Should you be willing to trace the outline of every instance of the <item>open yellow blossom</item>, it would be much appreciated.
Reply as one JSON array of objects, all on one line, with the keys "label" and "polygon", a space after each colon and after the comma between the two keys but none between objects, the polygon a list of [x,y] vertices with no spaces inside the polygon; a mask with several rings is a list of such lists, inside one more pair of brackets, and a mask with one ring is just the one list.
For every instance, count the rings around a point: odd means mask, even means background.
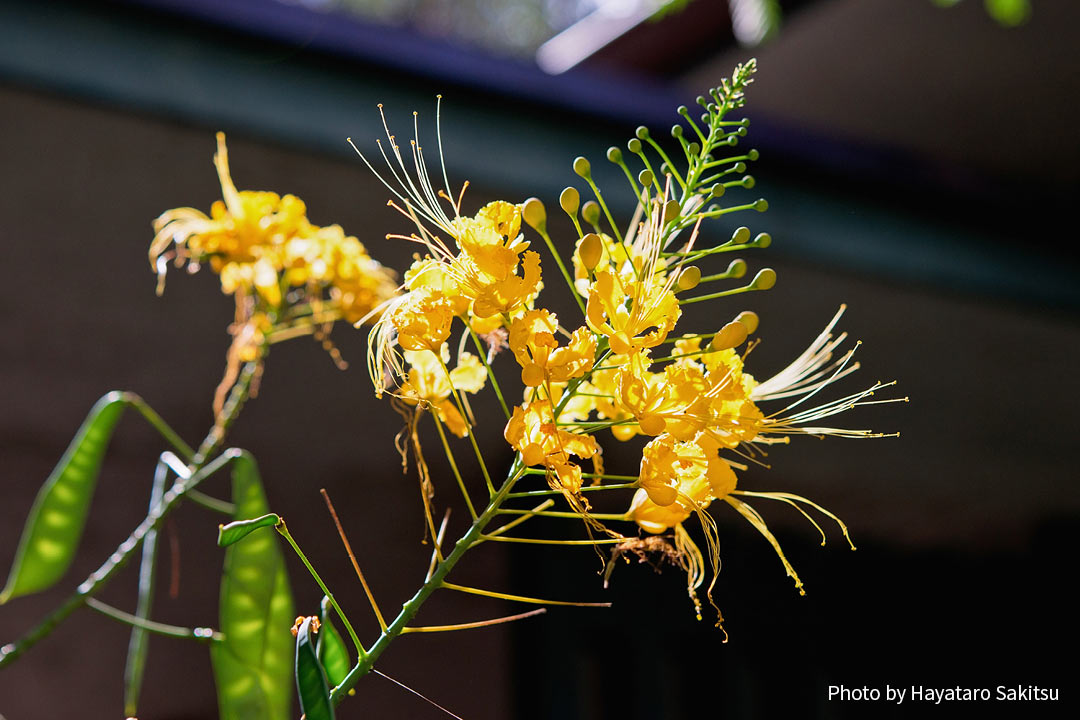
[{"label": "open yellow blossom", "polygon": [[476,265],[476,269],[496,280],[504,279],[513,272],[518,263],[520,254],[530,245],[520,234],[521,215],[518,206],[502,201],[495,201],[482,208],[473,218],[459,217],[451,222],[452,234],[460,250],[471,258]]},{"label": "open yellow blossom", "polygon": [[476,356],[466,353],[462,353],[455,368],[447,374],[445,362],[428,349],[404,352],[405,359],[409,366],[407,378],[396,393],[406,402],[412,404],[422,404],[430,408],[447,427],[458,437],[466,437],[469,426],[451,399],[453,389],[474,394],[483,388],[487,379],[486,371]]},{"label": "open yellow blossom", "polygon": [[522,368],[522,383],[528,387],[535,387],[546,381],[564,383],[572,378],[581,377],[592,367],[596,350],[596,340],[594,334],[584,327],[575,330],[566,346],[560,348],[555,336],[559,328],[556,316],[546,310],[529,310],[512,322],[509,334],[509,346]]},{"label": "open yellow blossom", "polygon": [[665,433],[651,442],[644,448],[639,479],[640,487],[631,504],[630,515],[643,529],[653,533],[662,532],[686,520],[693,512],[703,510],[714,500],[724,497],[736,489],[736,476],[730,465],[718,456],[718,447],[708,436],[703,434],[688,442],[680,442]]},{"label": "open yellow blossom", "polygon": [[224,199],[213,202],[209,216],[193,208],[180,208],[164,212],[154,223],[156,234],[149,251],[150,263],[158,272],[160,294],[170,256],[196,270],[204,262],[221,276],[222,290],[228,294],[255,295],[272,310],[281,307],[288,288],[303,288],[303,302],[321,301],[324,289],[331,300],[322,312],[358,321],[396,292],[392,274],[370,258],[363,245],[336,225],[320,227],[307,220],[305,203],[295,196],[262,191],[238,191],[231,178],[224,135],[219,132],[214,160]]},{"label": "open yellow blossom", "polygon": [[629,283],[629,288],[607,269],[596,272],[594,281],[590,288],[586,311],[586,317],[590,328],[598,334],[607,336],[612,351],[618,354],[624,354],[658,345],[663,342],[675,325],[681,314],[678,302],[670,287],[652,282],[650,278]]},{"label": "open yellow blossom", "polygon": [[440,352],[450,333],[454,315],[452,302],[437,291],[425,288],[412,291],[404,296],[401,302],[396,304],[389,314],[390,321],[398,332],[398,343],[406,350],[428,350],[434,352]]},{"label": "open yellow blossom", "polygon": [[218,133],[214,162],[224,199],[212,203],[209,216],[193,208],[178,208],[164,212],[154,222],[155,235],[149,250],[149,261],[158,274],[158,293],[163,292],[165,277],[170,261],[193,272],[205,264],[219,275],[223,292],[236,298],[235,322],[229,328],[234,341],[227,355],[226,373],[215,395],[215,412],[220,412],[227,392],[239,374],[239,363],[260,361],[268,344],[299,335],[311,335],[320,340],[340,367],[346,366],[327,335],[333,322],[343,318],[355,323],[368,317],[397,292],[393,274],[374,261],[356,237],[347,236],[339,225],[320,227],[307,220],[305,203],[295,196],[262,191],[238,191],[231,177],[224,134]]},{"label": "open yellow blossom", "polygon": [[571,455],[581,458],[592,458],[600,449],[594,437],[573,433],[558,427],[554,419],[553,408],[549,400],[537,400],[514,408],[513,413],[504,430],[504,436],[509,444],[521,453],[523,463],[527,466],[543,465],[555,477],[562,488],[572,493],[578,492],[582,484],[582,469],[570,461]]}]

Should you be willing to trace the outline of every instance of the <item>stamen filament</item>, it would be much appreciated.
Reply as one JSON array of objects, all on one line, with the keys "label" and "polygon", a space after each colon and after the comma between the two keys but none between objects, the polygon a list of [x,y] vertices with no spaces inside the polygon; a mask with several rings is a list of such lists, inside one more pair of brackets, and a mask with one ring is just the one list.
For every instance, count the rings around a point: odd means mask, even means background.
[{"label": "stamen filament", "polygon": [[549,600],[479,589],[450,583],[443,581],[440,587],[465,593],[525,603],[561,606],[594,607],[611,607],[611,602],[581,602]]}]

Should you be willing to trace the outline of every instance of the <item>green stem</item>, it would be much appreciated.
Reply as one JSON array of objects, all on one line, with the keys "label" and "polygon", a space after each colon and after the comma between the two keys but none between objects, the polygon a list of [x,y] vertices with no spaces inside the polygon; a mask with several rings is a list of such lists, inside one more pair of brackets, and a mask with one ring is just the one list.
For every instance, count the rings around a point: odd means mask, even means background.
[{"label": "green stem", "polygon": [[347,630],[354,644],[359,658],[364,658],[367,652],[359,640],[352,625],[343,611],[338,604],[333,594],[327,587],[289,532],[283,518],[275,527],[276,531],[285,538],[330,602]]},{"label": "green stem", "polygon": [[[528,491],[508,494],[506,498],[523,498],[556,495],[564,495],[562,490],[545,490]],[[580,492],[635,488],[639,486],[635,482],[628,483],[609,485],[585,486],[580,488]]]},{"label": "green stem", "polygon": [[442,586],[445,578],[465,553],[477,543],[484,527],[494,518],[500,505],[509,495],[515,483],[522,473],[521,461],[519,455],[512,464],[506,480],[483,512],[473,523],[467,532],[458,540],[450,554],[437,566],[432,574],[411,599],[403,604],[401,612],[380,635],[372,646],[331,693],[331,699],[335,705],[340,704],[357,682],[372,669],[376,661],[394,639],[401,634],[416,615],[422,605],[435,590]]},{"label": "green stem", "polygon": [[89,596],[86,600],[86,605],[104,615],[125,624],[154,634],[183,639],[191,639],[203,642],[210,641],[220,641],[225,638],[222,633],[206,627],[190,628],[166,624],[148,620],[125,612]]},{"label": "green stem", "polygon": [[[130,637],[124,675],[125,685],[125,715],[131,717],[137,715],[137,704],[141,689],[149,643],[147,636],[148,629],[142,624],[135,623]],[[142,557],[139,570],[139,579],[135,618],[144,623],[149,622],[154,589],[154,577],[158,532],[154,530],[147,533],[142,546]],[[163,460],[159,460],[153,481],[149,506],[151,509],[161,503],[169,473],[169,467]],[[93,607],[94,599],[89,597],[88,601]]]},{"label": "green stem", "polygon": [[[546,230],[540,229],[539,233],[545,242],[551,254],[555,260],[568,287],[572,296],[574,297],[584,317],[586,314],[586,308],[580,294],[577,290],[572,278],[570,276],[567,269],[555,247],[554,244]],[[576,225],[576,218],[574,218]]]},{"label": "green stem", "polygon": [[233,516],[235,512],[235,504],[206,494],[197,490],[189,490],[186,497],[194,503],[208,509],[221,514],[229,516]]},{"label": "green stem", "polygon": [[436,414],[432,412],[432,416],[443,446],[445,454],[452,470],[473,521],[477,520],[477,514],[457,464],[451,448],[448,442],[443,425]]},{"label": "green stem", "polygon": [[190,461],[195,452],[162,418],[137,395],[130,393],[123,393],[124,399],[142,415],[174,449],[178,451],[184,459]]},{"label": "green stem", "polygon": [[485,367],[489,379],[498,399],[505,416],[509,419],[511,415],[496,378],[487,358],[487,354],[484,350],[479,338],[470,326],[466,325],[480,358]]}]

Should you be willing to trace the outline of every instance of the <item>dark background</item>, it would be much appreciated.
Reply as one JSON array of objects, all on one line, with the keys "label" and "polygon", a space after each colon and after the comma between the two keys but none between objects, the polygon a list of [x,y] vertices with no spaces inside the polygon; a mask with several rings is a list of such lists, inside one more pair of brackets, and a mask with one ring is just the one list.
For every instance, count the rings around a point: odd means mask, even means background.
[{"label": "dark background", "polygon": [[[381,131],[373,103],[384,101],[394,120],[417,108],[431,127],[435,93],[444,93],[443,129],[452,181],[472,180],[466,206],[539,195],[553,214],[573,156],[586,153],[600,173],[604,147],[622,143],[641,120],[660,131],[684,103],[752,52],[762,67],[750,94],[751,140],[763,153],[753,194],[770,198],[770,213],[736,219],[773,234],[774,247],[746,261],[777,268],[778,287],[686,316],[680,328],[704,331],[746,307],[760,313],[762,342],[749,361],[755,376],[767,377],[804,349],[841,303],[864,368],[837,392],[896,378],[908,404],[866,408],[841,419],[849,426],[901,432],[901,438],[864,441],[797,439],[739,478],[742,488],[806,494],[847,521],[859,550],[852,554],[832,527],[826,549],[797,512],[757,502],[808,588],[800,598],[768,545],[737,515],[717,506],[723,568],[715,593],[732,640],[694,618],[679,574],[621,565],[605,593],[588,549],[483,547],[454,571],[458,582],[519,593],[615,602],[613,610],[559,609],[515,626],[399,639],[379,668],[466,718],[922,717],[930,708],[830,703],[827,687],[1040,685],[1062,689],[1058,705],[945,707],[940,715],[1068,716],[1074,692],[1076,625],[1070,579],[1080,508],[1074,461],[1080,347],[1072,204],[1080,171],[1074,96],[1080,83],[1074,3],[1040,2],[1020,29],[998,27],[973,0],[946,11],[925,2],[828,0],[794,4],[777,39],[754,51],[732,47],[724,29],[686,53],[694,65],[633,66],[614,49],[577,73],[550,79],[517,60],[497,60],[398,28],[380,30],[324,21],[292,41],[273,22],[277,9],[231,19],[123,3],[36,6],[4,1],[0,58],[0,209],[4,274],[0,292],[0,557],[9,562],[34,495],[93,402],[108,389],[137,391],[193,444],[211,422],[209,403],[223,368],[231,306],[211,274],[173,275],[160,299],[145,257],[154,216],[174,205],[206,208],[220,195],[211,163],[214,129],[226,130],[236,185],[298,194],[315,224],[339,223],[389,267],[405,268],[413,248],[380,238],[407,229],[386,205],[387,193],[341,142],[349,134],[368,149]],[[367,638],[377,630],[316,490],[328,488],[386,613],[414,592],[427,566],[415,477],[403,476],[391,443],[399,417],[373,398],[363,367],[364,335],[343,326],[333,336],[353,368],[340,373],[316,343],[301,339],[274,347],[258,397],[247,407],[229,440],[258,458],[270,498]],[[84,610],[0,676],[0,713],[5,718],[120,717],[127,629]],[[104,559],[144,515],[158,439],[129,417],[118,426],[75,566],[58,588],[0,607],[0,643],[19,637]],[[214,625],[220,560],[209,513],[183,506],[169,523],[179,545],[179,597],[160,582],[154,617],[181,625]],[[154,637],[140,718],[203,718],[217,714],[205,647]],[[340,717],[446,717],[383,679],[367,677]],[[460,622],[519,611],[508,604],[440,592],[422,611],[424,624]],[[495,409],[481,403],[482,438],[489,458],[509,459]],[[133,607],[136,571],[128,569],[102,595],[120,608]],[[289,559],[299,611],[314,612],[320,593]],[[634,473],[633,456],[611,439],[605,445],[610,470]],[[442,501],[453,498],[431,436],[427,441]],[[573,317],[548,262],[547,301]],[[535,532],[577,533],[571,522]],[[465,528],[460,507],[450,530]]]}]

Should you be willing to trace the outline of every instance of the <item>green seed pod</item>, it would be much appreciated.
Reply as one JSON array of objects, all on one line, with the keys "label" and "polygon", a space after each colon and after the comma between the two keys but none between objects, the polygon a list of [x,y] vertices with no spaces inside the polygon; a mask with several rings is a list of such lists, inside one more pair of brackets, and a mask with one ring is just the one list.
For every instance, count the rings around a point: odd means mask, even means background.
[{"label": "green seed pod", "polygon": [[586,158],[579,156],[573,162],[573,171],[584,179],[589,179],[591,175],[591,166],[589,162]]},{"label": "green seed pod", "polygon": [[607,159],[611,162],[617,164],[622,161],[622,154],[620,149],[612,145],[607,151]]},{"label": "green seed pod", "polygon": [[770,268],[764,268],[755,275],[749,287],[754,290],[768,290],[775,286],[776,280],[776,272]]},{"label": "green seed pod", "polygon": [[600,217],[600,207],[595,201],[589,200],[582,205],[581,210],[582,217],[589,225],[597,225]]},{"label": "green seed pod", "polygon": [[596,233],[588,233],[579,241],[577,251],[578,257],[583,267],[591,271],[598,265],[602,257],[603,247],[601,238]]},{"label": "green seed pod", "polygon": [[652,171],[645,169],[640,172],[638,176],[638,180],[644,187],[648,187],[653,184],[654,178]]},{"label": "green seed pod", "polygon": [[743,311],[736,317],[736,321],[739,322],[745,326],[749,334],[755,333],[759,325],[759,318],[757,314],[751,311]]},{"label": "green seed pod", "polygon": [[679,290],[690,290],[695,288],[699,284],[701,277],[701,272],[699,267],[695,266],[686,266],[680,274],[677,283]]},{"label": "green seed pod", "polygon": [[579,208],[580,198],[578,190],[571,186],[567,186],[560,195],[559,201],[562,208],[570,217],[575,217]]},{"label": "green seed pod", "polygon": [[526,200],[522,205],[522,216],[526,223],[535,230],[542,233],[546,228],[546,210],[542,202],[538,199],[534,197]]}]

